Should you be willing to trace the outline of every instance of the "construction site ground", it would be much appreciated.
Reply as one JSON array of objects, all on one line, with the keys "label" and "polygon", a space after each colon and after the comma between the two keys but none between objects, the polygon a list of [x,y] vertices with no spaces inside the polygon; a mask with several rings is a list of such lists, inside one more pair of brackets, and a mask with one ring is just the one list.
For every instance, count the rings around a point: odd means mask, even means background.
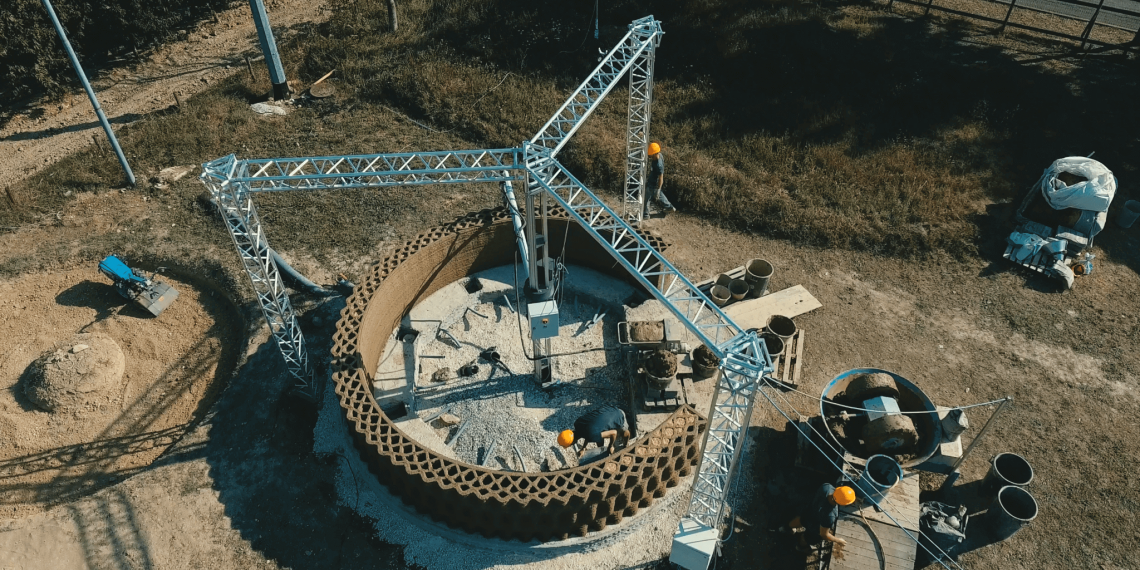
[{"label": "construction site ground", "polygon": [[[1000,260],[996,242],[975,260],[904,261],[862,253],[807,248],[730,232],[681,213],[650,223],[672,243],[668,256],[688,274],[702,277],[739,264],[743,258],[762,256],[776,265],[772,289],[803,283],[824,305],[797,321],[811,336],[804,355],[803,390],[814,395],[836,373],[856,366],[879,366],[908,376],[941,405],[967,404],[1011,395],[1015,402],[964,466],[961,484],[969,490],[985,473],[989,456],[1006,451],[1026,456],[1037,472],[1032,490],[1042,509],[1036,521],[1010,541],[965,554],[961,561],[969,567],[1129,568],[1136,537],[1117,531],[1136,524],[1130,483],[1139,451],[1137,378],[1140,368],[1135,350],[1140,260],[1132,253],[1139,242],[1131,233],[1110,227],[1099,241],[1129,245],[1100,255],[1095,273],[1064,294],[1052,282],[1019,274]],[[340,457],[312,454],[316,407],[285,395],[291,381],[240,280],[223,228],[206,216],[166,214],[195,224],[179,239],[153,233],[135,238],[156,243],[156,255],[170,259],[185,247],[198,252],[184,260],[236,294],[252,335],[247,357],[206,416],[148,469],[90,495],[33,515],[2,521],[0,566],[23,568],[364,568],[405,568],[402,549],[386,544],[367,521],[338,503],[334,484]],[[789,519],[815,482],[792,468],[794,441],[782,418],[761,400],[756,408],[735,508],[741,518],[719,567],[749,568],[759,559],[775,567],[794,567],[803,557],[763,530]],[[45,252],[45,261],[74,270],[88,268],[97,282],[93,261],[69,254],[73,243],[105,237],[107,227],[84,225],[24,229],[0,236],[3,262],[10,263],[24,252]],[[312,356],[319,362],[327,352],[336,314],[299,299]],[[424,216],[444,220],[444,211],[396,216],[386,220],[398,238],[412,236],[424,226]],[[141,196],[113,191],[95,199],[126,212]],[[23,329],[8,327],[0,343],[7,352],[27,339]],[[805,415],[818,408],[812,398],[791,394],[790,401]],[[287,253],[289,233],[270,233]],[[972,425],[981,425],[987,412],[971,411]],[[34,308],[45,313],[62,309],[46,302]],[[78,206],[67,215],[95,216]],[[345,267],[325,266],[330,274]]]},{"label": "construction site ground", "polygon": [[[94,475],[98,483],[61,499],[12,470],[53,450],[7,451],[0,460],[0,489],[17,482],[25,495],[42,494],[38,505],[0,503],[0,568],[61,569],[395,569],[430,565],[423,549],[447,549],[445,541],[409,548],[393,543],[415,539],[365,517],[339,484],[347,459],[316,442],[320,406],[289,394],[293,383],[267,330],[230,238],[192,176],[163,188],[111,189],[98,183],[32,222],[0,232],[0,342],[0,368],[32,340],[40,320],[61,323],[51,330],[63,340],[87,322],[58,316],[81,310],[108,321],[110,284],[94,270],[99,259],[113,252],[151,269],[164,265],[207,285],[193,288],[232,299],[225,317],[245,329],[225,337],[207,335],[210,302],[186,290],[170,311],[198,314],[197,324],[170,323],[172,334],[199,334],[235,351],[235,373],[217,381],[217,394],[202,394],[167,431],[178,436],[149,466],[133,466],[121,475]],[[806,335],[801,382],[804,393],[816,395],[835,374],[858,366],[888,369],[915,381],[938,405],[955,406],[1013,396],[1013,402],[963,467],[957,497],[975,511],[989,507],[976,494],[991,455],[1008,451],[1025,457],[1036,471],[1031,491],[1041,508],[1036,520],[1009,541],[972,550],[959,559],[964,568],[1066,568],[1100,570],[1136,568],[1138,508],[1134,474],[1140,461],[1140,353],[1140,236],[1111,224],[1096,240],[1095,271],[1064,293],[1053,280],[1023,274],[1001,258],[1015,203],[977,204],[977,253],[953,258],[934,251],[920,260],[806,246],[732,231],[683,211],[646,224],[673,244],[664,255],[696,282],[760,256],[776,265],[770,291],[803,284],[824,306],[795,320]],[[497,187],[485,185],[384,192],[285,194],[258,198],[269,241],[295,267],[318,283],[331,283],[340,272],[353,279],[398,244],[463,212],[500,204]],[[785,538],[765,531],[793,517],[823,477],[794,469],[795,439],[784,418],[761,398],[755,408],[733,501],[735,525],[716,568],[800,568],[809,564]],[[297,154],[308,154],[301,145],[335,136],[321,125],[346,118],[378,124],[375,138],[360,140],[366,146],[382,140],[380,151],[478,147],[457,136],[421,128],[394,110],[374,108],[309,117],[305,139],[284,138]],[[13,183],[64,149],[81,143],[70,126],[30,117],[7,124],[0,168]],[[342,300],[320,301],[294,296],[312,359],[323,370]],[[655,532],[631,534],[621,548],[647,560],[667,558],[671,528],[650,528]],[[609,551],[584,549],[566,567],[629,568]],[[790,393],[782,406],[815,416],[819,404],[812,397]],[[488,554],[468,561],[477,566],[522,565],[510,556]],[[968,410],[973,436],[993,408]],[[674,512],[683,507],[686,484],[670,490]],[[63,448],[50,465],[56,469],[79,457]],[[939,476],[923,476],[924,499],[942,482]],[[354,489],[368,484],[368,472],[355,470]],[[79,285],[88,288],[76,294],[41,294],[41,289],[64,292]],[[153,94],[137,113],[161,108]],[[37,413],[9,405],[3,414]]]}]

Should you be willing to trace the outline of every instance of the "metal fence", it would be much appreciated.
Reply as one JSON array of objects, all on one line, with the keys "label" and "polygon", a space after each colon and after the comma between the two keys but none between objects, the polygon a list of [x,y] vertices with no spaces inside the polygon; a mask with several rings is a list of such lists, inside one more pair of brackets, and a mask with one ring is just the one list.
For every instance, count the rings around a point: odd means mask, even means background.
[{"label": "metal fence", "polygon": [[[1090,45],[1106,49],[1137,50],[1140,46],[1140,0],[978,0],[1007,7],[1003,18],[936,5],[934,0],[888,0],[888,9],[896,2],[922,7],[925,15],[935,10],[978,20],[999,24],[999,32],[1007,27],[1026,30],[1079,42],[1082,49]],[[1083,31],[1078,35],[1017,22],[1010,21],[1015,9],[1020,9],[1049,14],[1084,23]],[[1130,41],[1114,42],[1091,37],[1096,25],[1134,33]]]}]

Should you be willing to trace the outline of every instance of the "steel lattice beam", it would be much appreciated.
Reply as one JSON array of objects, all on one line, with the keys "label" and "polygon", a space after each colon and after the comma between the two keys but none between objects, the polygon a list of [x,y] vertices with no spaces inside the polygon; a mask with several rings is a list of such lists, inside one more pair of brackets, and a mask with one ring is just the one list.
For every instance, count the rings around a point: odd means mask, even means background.
[{"label": "steel lattice beam", "polygon": [[239,162],[231,155],[205,164],[202,176],[228,228],[256,294],[265,319],[291,374],[306,386],[312,378],[303,336],[276,264],[269,253],[269,248],[251,194],[243,183],[231,183],[230,179]]},{"label": "steel lattice beam", "polygon": [[241,160],[235,167],[231,181],[246,184],[250,191],[311,190],[365,188],[392,186],[478,182],[499,182],[513,179],[506,172],[520,168],[520,148],[400,153],[361,155]]},{"label": "steel lattice beam", "polygon": [[626,172],[624,190],[623,217],[628,220],[638,222],[642,221],[646,202],[646,168],[652,100],[655,53],[656,42],[652,42],[635,61],[630,70],[630,81],[626,157]]},{"label": "steel lattice beam", "polygon": [[617,45],[602,61],[591,74],[574,92],[548,122],[544,125],[530,142],[545,148],[555,157],[583,122],[596,108],[643,52],[656,44],[663,33],[659,22],[649,16],[632,22],[628,32]]}]

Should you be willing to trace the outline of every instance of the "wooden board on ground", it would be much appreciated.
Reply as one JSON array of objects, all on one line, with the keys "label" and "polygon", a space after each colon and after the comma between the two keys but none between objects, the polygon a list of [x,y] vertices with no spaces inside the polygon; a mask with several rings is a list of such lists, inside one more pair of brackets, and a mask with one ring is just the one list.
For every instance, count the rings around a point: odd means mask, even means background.
[{"label": "wooden board on ground", "polygon": [[[920,504],[919,496],[920,489],[918,472],[907,473],[903,478],[880,502],[881,507],[888,512],[901,526],[915,533],[919,528]],[[873,520],[894,526],[895,522],[885,513],[876,511],[875,507],[869,503],[856,502],[852,505],[839,508],[843,512],[858,517],[860,513],[869,520]]]},{"label": "wooden board on ground", "polygon": [[829,570],[913,570],[918,545],[903,530],[896,526],[869,519],[865,521],[856,515],[843,514],[837,523],[835,534],[848,543],[843,549],[842,558],[836,556],[833,551],[829,566]]},{"label": "wooden board on ground", "polygon": [[772,315],[781,315],[793,318],[818,308],[823,305],[801,285],[797,285],[756,299],[747,299],[725,307],[724,312],[744,329],[753,328],[763,329]]},{"label": "wooden board on ground", "polygon": [[786,346],[783,353],[774,357],[773,361],[774,369],[770,376],[788,388],[798,388],[802,365],[804,330],[797,330]]}]

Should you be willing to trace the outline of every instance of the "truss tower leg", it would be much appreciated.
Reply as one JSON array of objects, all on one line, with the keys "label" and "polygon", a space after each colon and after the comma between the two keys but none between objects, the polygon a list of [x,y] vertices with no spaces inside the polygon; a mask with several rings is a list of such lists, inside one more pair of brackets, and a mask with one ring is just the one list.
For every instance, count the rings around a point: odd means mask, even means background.
[{"label": "truss tower leg", "polygon": [[624,194],[623,215],[627,221],[636,223],[642,221],[647,197],[645,193],[646,179],[647,146],[649,142],[654,73],[655,49],[660,40],[660,35],[653,37],[646,49],[636,59],[630,68],[630,84],[628,114],[627,145],[627,159]]},{"label": "truss tower leg", "polygon": [[222,214],[254,289],[264,316],[289,371],[303,386],[308,386],[313,378],[307,356],[304,339],[277,266],[269,253],[269,248],[250,192],[240,184],[223,186],[215,195],[215,200]]},{"label": "truss tower leg", "polygon": [[[528,174],[526,199],[525,203],[526,217],[525,229],[528,254],[528,280],[525,288],[528,303],[533,303],[550,300],[553,295],[552,270],[549,252],[548,198],[547,194],[534,178]],[[533,345],[534,373],[536,382],[541,385],[545,385],[553,381],[551,357],[552,351],[550,338],[532,340]]]}]

